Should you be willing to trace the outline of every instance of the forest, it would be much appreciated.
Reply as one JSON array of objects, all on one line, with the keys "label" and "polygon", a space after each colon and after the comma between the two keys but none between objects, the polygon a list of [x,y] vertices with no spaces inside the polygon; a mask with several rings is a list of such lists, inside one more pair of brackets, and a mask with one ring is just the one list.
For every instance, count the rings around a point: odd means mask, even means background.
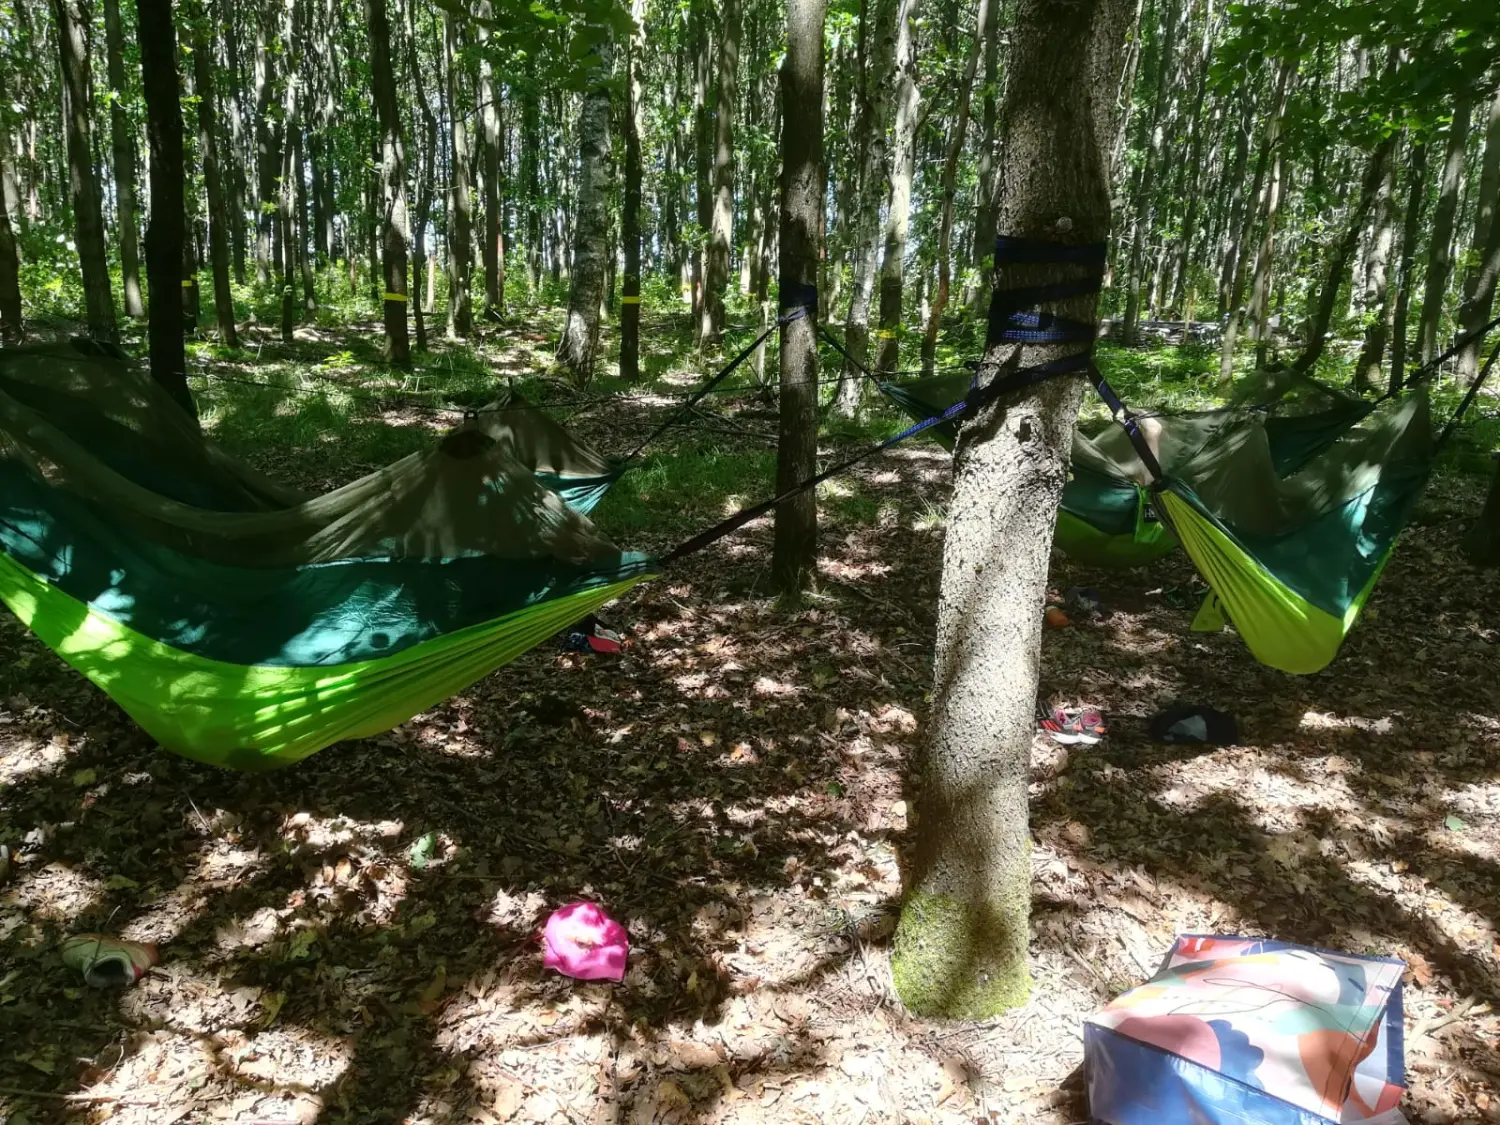
[{"label": "forest", "polygon": [[[0,1122],[662,1122],[1283,1122],[1500,1122],[1500,301],[1500,6],[1473,0],[246,0],[0,0],[0,602]],[[560,945],[580,902],[595,928]]]}]

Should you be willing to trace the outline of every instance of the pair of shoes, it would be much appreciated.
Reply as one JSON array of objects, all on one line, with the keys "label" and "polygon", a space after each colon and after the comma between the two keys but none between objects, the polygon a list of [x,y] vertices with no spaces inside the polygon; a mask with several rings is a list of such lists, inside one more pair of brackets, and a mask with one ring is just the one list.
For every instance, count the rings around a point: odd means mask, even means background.
[{"label": "pair of shoes", "polygon": [[593,615],[589,615],[559,636],[563,651],[602,654],[618,654],[623,647],[620,634],[606,626]]},{"label": "pair of shoes", "polygon": [[1056,707],[1041,716],[1039,727],[1060,745],[1095,745],[1105,737],[1106,729],[1101,713],[1097,710]]}]

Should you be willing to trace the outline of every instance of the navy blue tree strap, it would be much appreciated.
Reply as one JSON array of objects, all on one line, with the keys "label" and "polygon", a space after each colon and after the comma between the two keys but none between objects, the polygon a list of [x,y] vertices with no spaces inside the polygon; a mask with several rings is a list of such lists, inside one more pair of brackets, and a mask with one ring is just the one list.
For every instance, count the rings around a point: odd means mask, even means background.
[{"label": "navy blue tree strap", "polygon": [[779,294],[779,306],[784,314],[798,309],[816,320],[818,311],[818,291],[814,284],[800,284],[784,287]]},{"label": "navy blue tree strap", "polygon": [[995,262],[1004,261],[1020,264],[1073,264],[1103,267],[1107,258],[1107,247],[1106,243],[1065,244],[1039,239],[1003,235],[995,237]]}]

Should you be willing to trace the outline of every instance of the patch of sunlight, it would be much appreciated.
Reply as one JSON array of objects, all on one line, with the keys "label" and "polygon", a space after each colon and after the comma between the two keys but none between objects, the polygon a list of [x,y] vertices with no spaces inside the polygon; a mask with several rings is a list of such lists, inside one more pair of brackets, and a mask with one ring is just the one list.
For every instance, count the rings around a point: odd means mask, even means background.
[{"label": "patch of sunlight", "polygon": [[531,891],[513,894],[503,888],[498,888],[492,897],[486,919],[489,924],[518,932],[534,932],[542,926],[548,905],[548,899],[539,892]]},{"label": "patch of sunlight", "polygon": [[26,869],[14,882],[0,907],[0,930],[5,930],[5,919],[15,908],[32,918],[64,922],[85,914],[102,902],[106,894],[105,882],[61,862],[53,862],[33,871]]},{"label": "patch of sunlight", "polygon": [[214,947],[217,952],[228,955],[244,950],[252,950],[265,945],[276,939],[282,928],[281,916],[274,908],[267,906],[259,909],[245,919],[232,919],[216,928],[214,938]]},{"label": "patch of sunlight", "polygon": [[743,494],[731,493],[725,499],[721,507],[722,517],[728,518],[746,506],[747,501]]},{"label": "patch of sunlight", "polygon": [[768,676],[757,677],[752,689],[755,695],[771,697],[788,697],[802,694],[804,689],[793,684],[777,680]]},{"label": "patch of sunlight", "polygon": [[1373,720],[1358,716],[1342,716],[1310,710],[1301,717],[1298,728],[1306,730],[1325,730],[1354,729],[1378,735],[1390,734],[1394,726],[1389,716]]},{"label": "patch of sunlight", "polygon": [[131,940],[166,943],[179,936],[208,909],[210,893],[233,888],[249,878],[265,861],[259,849],[239,849],[220,843],[201,856],[196,871],[170,891],[154,900],[143,915],[131,921],[119,935]]},{"label": "patch of sunlight", "polygon": [[283,824],[283,838],[307,843],[310,847],[320,850],[357,841],[370,842],[396,839],[404,830],[404,823],[395,819],[372,822],[359,822],[343,816],[321,817],[302,811],[290,816]]},{"label": "patch of sunlight", "polygon": [[817,491],[821,496],[836,498],[847,498],[854,495],[853,489],[845,482],[834,479],[830,479],[817,486]]},{"label": "patch of sunlight", "polygon": [[44,742],[37,738],[0,737],[0,790],[18,784],[24,779],[36,779],[58,773],[69,755],[67,745],[54,739]]}]

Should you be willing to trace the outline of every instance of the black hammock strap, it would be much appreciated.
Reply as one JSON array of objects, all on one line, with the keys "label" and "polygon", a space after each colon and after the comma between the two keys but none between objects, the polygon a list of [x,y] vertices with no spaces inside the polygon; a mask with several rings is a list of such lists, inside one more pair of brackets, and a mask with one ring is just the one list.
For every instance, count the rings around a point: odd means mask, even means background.
[{"label": "black hammock strap", "polygon": [[[775,496],[746,508],[678,545],[660,558],[664,564],[686,557],[731,534],[795,496],[853,467],[858,463],[932,427],[974,413],[998,397],[1057,376],[1084,372],[1125,429],[1154,479],[1161,480],[1161,469],[1130,413],[1092,362],[1093,328],[1085,322],[1027,311],[1033,305],[1097,292],[1103,281],[1104,245],[1064,246],[1037,240],[1002,237],[996,239],[996,259],[1025,263],[1079,265],[1089,268],[1088,276],[1063,282],[998,292],[991,305],[989,335],[991,343],[1087,343],[1085,351],[1029,367],[1004,371],[981,387],[977,378],[964,398],[942,411],[795,484]],[[879,380],[824,329],[819,334],[858,370],[880,385]]]},{"label": "black hammock strap", "polygon": [[[1491,350],[1487,359],[1475,378],[1471,383],[1464,397],[1436,441],[1434,452],[1440,451],[1445,445],[1460,422],[1464,414],[1473,403],[1500,355],[1500,343]],[[1500,324],[1500,319],[1494,323]]]},{"label": "black hammock strap", "polygon": [[[1500,315],[1486,323],[1468,331],[1457,338],[1447,350],[1425,363],[1404,380],[1407,389],[1411,387],[1434,374],[1442,365],[1471,343],[1482,340],[1485,335],[1500,326]],[[1389,391],[1375,400],[1377,405],[1399,393]]]}]

